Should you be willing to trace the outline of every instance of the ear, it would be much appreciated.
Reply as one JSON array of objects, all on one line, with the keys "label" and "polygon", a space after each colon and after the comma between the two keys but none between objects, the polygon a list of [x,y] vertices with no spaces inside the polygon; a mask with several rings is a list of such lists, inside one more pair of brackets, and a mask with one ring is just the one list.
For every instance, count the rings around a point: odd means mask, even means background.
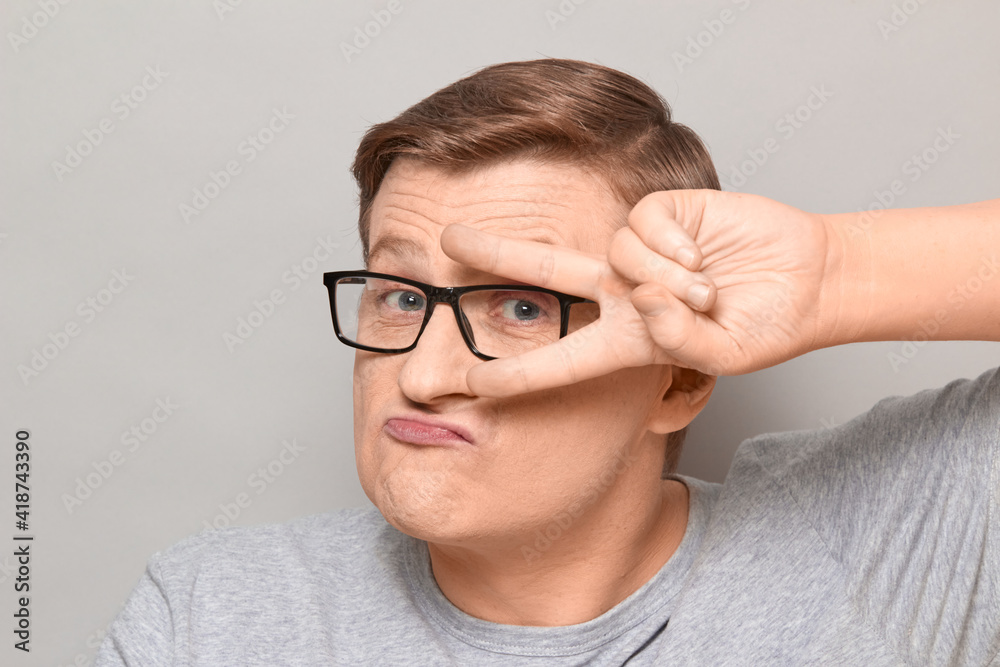
[{"label": "ear", "polygon": [[661,399],[650,413],[648,429],[654,433],[665,434],[683,429],[696,417],[707,403],[716,382],[716,376],[708,375],[695,370],[676,366],[669,366],[660,390]]}]

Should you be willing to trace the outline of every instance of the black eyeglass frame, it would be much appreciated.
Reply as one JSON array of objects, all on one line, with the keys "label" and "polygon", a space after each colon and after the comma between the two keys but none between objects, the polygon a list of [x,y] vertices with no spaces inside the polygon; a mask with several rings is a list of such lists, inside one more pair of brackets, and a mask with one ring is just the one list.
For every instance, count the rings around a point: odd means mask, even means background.
[{"label": "black eyeglass frame", "polygon": [[[328,291],[334,328],[338,339],[344,344],[362,350],[392,354],[409,352],[415,348],[433,313],[435,304],[441,302],[451,306],[463,339],[470,350],[476,357],[488,361],[497,358],[482,353],[476,346],[472,337],[471,327],[459,305],[459,298],[470,292],[490,290],[504,290],[545,293],[554,297],[560,302],[560,339],[566,336],[569,323],[569,310],[573,305],[581,303],[596,303],[592,300],[536,286],[526,285],[498,284],[476,285],[453,287],[439,287],[394,275],[360,270],[328,272],[323,274],[323,281]],[[389,280],[418,288],[427,296],[428,304],[423,321],[413,343],[404,348],[377,348],[352,341],[345,336],[340,327],[337,316],[336,297],[336,286],[343,278],[372,278]]]}]

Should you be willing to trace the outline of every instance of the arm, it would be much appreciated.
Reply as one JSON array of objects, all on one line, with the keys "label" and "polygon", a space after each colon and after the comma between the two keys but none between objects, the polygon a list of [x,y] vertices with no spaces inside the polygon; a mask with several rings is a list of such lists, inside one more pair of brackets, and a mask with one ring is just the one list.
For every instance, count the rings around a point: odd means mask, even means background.
[{"label": "arm", "polygon": [[824,216],[831,233],[827,265],[827,298],[824,306],[822,330],[828,332],[817,347],[826,347],[850,342],[912,339],[917,336],[931,340],[1000,340],[1000,199],[959,206],[865,212]]},{"label": "arm", "polygon": [[94,663],[98,667],[113,667],[129,665],[173,665],[173,630],[170,609],[154,565],[150,564],[101,644]]},{"label": "arm", "polygon": [[[611,238],[606,259],[548,245],[512,240],[454,225],[442,233],[442,248],[451,258],[491,273],[594,299],[602,308],[599,320],[552,345],[517,357],[480,364],[469,371],[468,383],[479,395],[502,396],[567,384],[629,366],[669,362],[711,375],[740,374],[769,367],[816,349],[850,342],[905,339],[929,329],[931,339],[1000,340],[1000,281],[994,248],[1000,248],[1000,200],[961,206],[836,215],[811,214],[760,196],[705,190],[681,190],[648,194],[630,213],[627,225]],[[707,288],[704,297],[691,290],[698,282]]]}]

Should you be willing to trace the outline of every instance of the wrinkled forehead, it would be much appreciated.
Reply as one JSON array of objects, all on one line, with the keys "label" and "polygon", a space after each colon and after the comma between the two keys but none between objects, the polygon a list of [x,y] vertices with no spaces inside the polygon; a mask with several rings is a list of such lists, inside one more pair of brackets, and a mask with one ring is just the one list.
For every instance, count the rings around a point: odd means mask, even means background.
[{"label": "wrinkled forehead", "polygon": [[549,243],[596,253],[604,252],[611,236],[626,220],[627,210],[610,192],[602,180],[580,168],[515,161],[458,173],[408,159],[396,159],[385,178],[371,207],[368,256],[369,267],[374,266],[387,254],[410,257],[431,253],[442,254],[439,244],[440,233],[447,225],[456,223],[515,238]]}]

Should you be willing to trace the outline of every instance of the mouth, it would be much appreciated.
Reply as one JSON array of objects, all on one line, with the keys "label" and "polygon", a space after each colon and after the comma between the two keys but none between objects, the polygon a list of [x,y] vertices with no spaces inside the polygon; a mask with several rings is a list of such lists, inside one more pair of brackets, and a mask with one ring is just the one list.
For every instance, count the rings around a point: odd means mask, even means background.
[{"label": "mouth", "polygon": [[383,431],[390,436],[402,442],[418,445],[441,446],[467,446],[473,444],[471,436],[465,429],[457,425],[421,416],[405,416],[388,419],[383,427]]}]

